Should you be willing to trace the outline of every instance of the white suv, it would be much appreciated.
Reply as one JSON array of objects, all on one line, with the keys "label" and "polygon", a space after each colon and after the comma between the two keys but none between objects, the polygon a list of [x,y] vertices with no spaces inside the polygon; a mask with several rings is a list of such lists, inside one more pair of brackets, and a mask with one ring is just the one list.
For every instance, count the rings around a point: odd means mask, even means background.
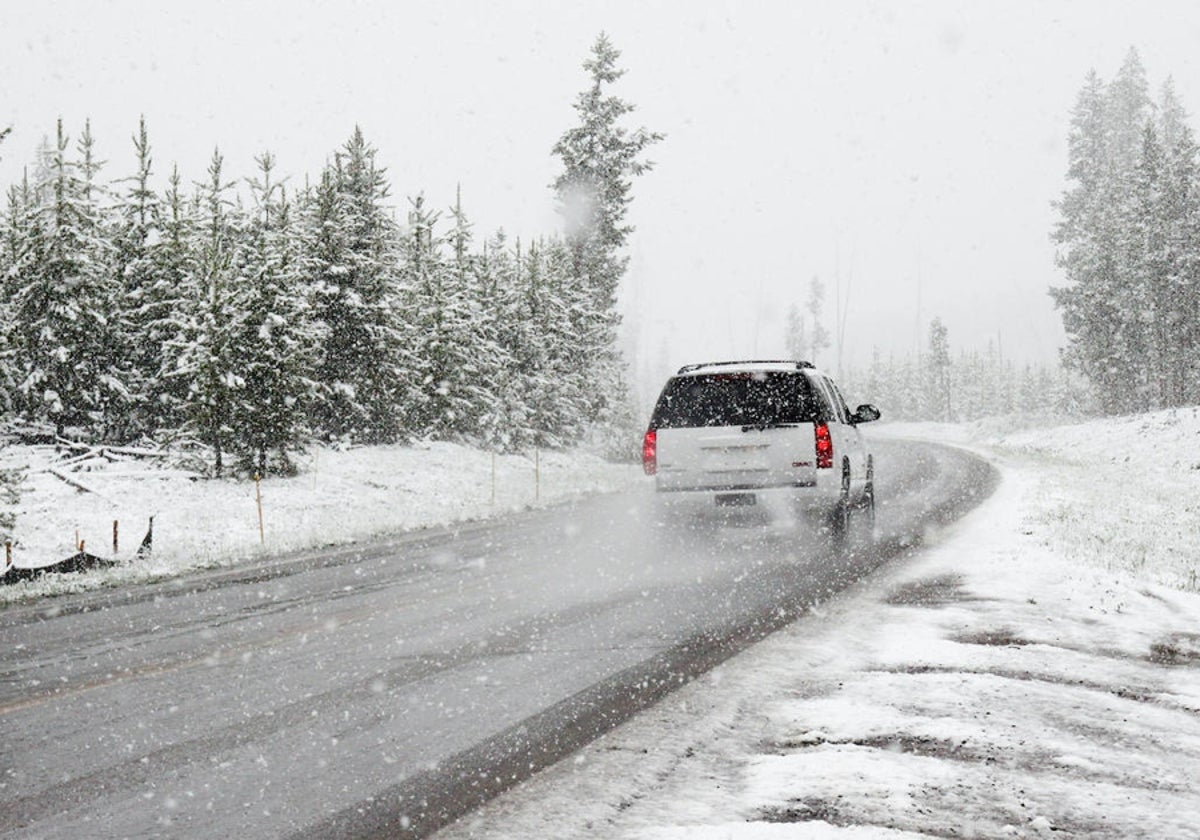
[{"label": "white suv", "polygon": [[757,506],[821,515],[837,539],[846,537],[852,512],[858,511],[872,528],[874,521],[874,460],[858,425],[880,418],[878,408],[864,404],[851,414],[832,379],[805,361],[741,361],[687,365],[668,380],[657,402],[643,444],[644,472],[655,477],[657,491],[669,507],[718,512]]}]

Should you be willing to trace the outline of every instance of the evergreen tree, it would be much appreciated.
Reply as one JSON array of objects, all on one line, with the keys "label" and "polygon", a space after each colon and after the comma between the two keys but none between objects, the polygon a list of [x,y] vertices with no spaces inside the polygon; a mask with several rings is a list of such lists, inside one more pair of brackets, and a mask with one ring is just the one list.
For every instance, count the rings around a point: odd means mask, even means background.
[{"label": "evergreen tree", "polygon": [[830,333],[822,324],[822,315],[825,291],[823,283],[815,276],[811,282],[807,308],[811,322],[811,331],[810,336],[811,344],[809,360],[814,364],[818,364],[824,350],[830,346]]},{"label": "evergreen tree", "polygon": [[460,198],[453,209],[454,227],[450,235],[453,252],[454,298],[462,302],[452,310],[458,334],[454,339],[459,348],[465,382],[451,393],[465,398],[457,431],[495,446],[495,420],[505,399],[503,391],[507,375],[513,365],[512,357],[505,351],[502,333],[504,320],[511,313],[511,295],[508,289],[503,288],[492,259],[493,250],[486,242],[479,253],[471,254],[468,249],[474,232],[463,211]]},{"label": "evergreen tree", "polygon": [[330,436],[371,442],[394,441],[401,435],[401,404],[414,390],[409,371],[409,353],[397,275],[397,229],[384,203],[389,193],[384,171],[375,166],[375,151],[366,141],[359,128],[323,173],[313,197],[306,222],[306,277],[313,290],[314,316],[326,334],[316,374],[321,390],[314,412],[314,425]]},{"label": "evergreen tree", "polygon": [[462,300],[450,300],[457,295],[451,285],[451,272],[445,264],[442,252],[443,241],[436,230],[439,214],[426,207],[422,195],[410,200],[407,229],[403,242],[403,273],[406,292],[405,306],[412,328],[412,349],[413,364],[410,381],[414,386],[407,396],[405,410],[405,427],[420,435],[444,438],[456,425],[460,391],[454,395],[462,370],[456,369],[458,329],[455,323]]},{"label": "evergreen tree", "polygon": [[1176,96],[1172,79],[1164,84],[1159,111],[1160,134],[1163,152],[1159,209],[1162,227],[1164,274],[1160,305],[1164,336],[1163,375],[1163,402],[1175,406],[1200,402],[1200,332],[1200,193],[1198,189],[1197,146],[1185,111]]},{"label": "evergreen tree", "polygon": [[59,120],[57,138],[45,173],[46,181],[37,185],[36,193],[46,199],[37,206],[38,221],[31,231],[35,253],[13,285],[13,333],[26,413],[32,419],[47,419],[61,436],[67,425],[109,430],[116,405],[128,397],[115,354],[115,295],[107,265],[111,244],[103,237],[96,188],[91,179],[99,165],[91,157],[90,132],[84,132],[83,166],[67,158],[68,139]]},{"label": "evergreen tree", "polygon": [[129,420],[132,432],[145,433],[154,431],[161,416],[155,398],[162,366],[163,344],[167,337],[160,327],[179,306],[178,285],[161,275],[153,251],[162,234],[161,202],[151,186],[152,158],[144,117],[139,122],[139,129],[133,140],[137,163],[137,173],[123,181],[128,187],[118,206],[114,245],[113,268],[124,296],[123,317],[121,324],[121,355],[132,395]]},{"label": "evergreen tree", "polygon": [[24,363],[14,310],[14,303],[26,277],[38,266],[46,248],[39,211],[27,175],[18,186],[9,188],[7,212],[3,218],[3,250],[0,259],[0,299],[5,303],[0,309],[1,346],[0,385],[3,398],[2,406],[5,414],[25,413],[27,404],[22,387]]},{"label": "evergreen tree", "polygon": [[788,310],[785,326],[785,344],[789,357],[796,360],[803,360],[807,359],[811,344],[804,317],[799,307],[793,303]]},{"label": "evergreen tree", "polygon": [[154,369],[153,358],[148,355],[142,358],[146,364],[143,391],[146,427],[153,432],[173,435],[187,428],[195,378],[197,357],[194,341],[198,334],[202,306],[206,298],[195,244],[201,223],[198,217],[198,204],[188,201],[181,190],[182,178],[174,166],[163,201],[162,238],[151,250],[153,284],[145,288],[134,318],[137,340],[159,349],[158,368]]},{"label": "evergreen tree", "polygon": [[609,312],[615,305],[617,287],[628,261],[620,252],[633,228],[625,220],[632,197],[632,178],[652,169],[653,163],[641,159],[642,152],[665,136],[639,128],[630,133],[619,121],[635,109],[633,105],[606,92],[625,72],[616,66],[620,53],[603,32],[592,46],[592,55],[583,65],[590,76],[590,86],[579,95],[573,107],[579,116],[579,124],[563,134],[552,150],[562,160],[563,170],[553,184],[566,225],[566,237],[571,256],[572,273],[586,279],[598,309]]},{"label": "evergreen tree", "polygon": [[[405,264],[411,274],[408,284],[411,297],[407,309],[418,334],[414,349],[420,387],[415,403],[421,416],[416,426],[424,433],[439,437],[472,436],[478,432],[487,409],[495,398],[489,377],[498,374],[494,329],[485,316],[485,303],[481,298],[482,287],[478,282],[479,261],[468,252],[473,232],[458,198],[451,212],[455,224],[446,240],[435,232],[438,216],[425,210],[422,197],[416,198],[410,212]],[[453,252],[448,258],[442,254],[442,246],[448,244]]]},{"label": "evergreen tree", "polygon": [[492,397],[479,421],[479,434],[486,445],[500,451],[520,450],[531,444],[529,410],[526,394],[526,342],[528,327],[523,315],[523,302],[518,275],[520,269],[519,249],[511,250],[502,230],[486,242],[479,260],[479,294],[485,320],[479,325],[485,336],[485,368],[491,372],[487,380],[491,383]]},{"label": "evergreen tree", "polygon": [[1104,117],[1106,161],[1109,176],[1118,182],[1132,171],[1140,158],[1143,146],[1143,129],[1151,115],[1152,106],[1146,74],[1136,49],[1131,48],[1118,72],[1106,90],[1104,106]]},{"label": "evergreen tree", "polygon": [[927,405],[924,412],[926,417],[946,422],[953,420],[951,401],[952,391],[951,360],[947,329],[939,318],[935,317],[930,325],[928,352],[925,368]]},{"label": "evergreen tree", "polygon": [[16,469],[0,469],[0,550],[4,550],[5,544],[15,541],[15,531],[18,505],[20,500],[21,488],[24,478],[24,471]]},{"label": "evergreen tree", "polygon": [[1197,147],[1171,80],[1165,83],[1157,118],[1153,117],[1144,71],[1135,51],[1130,52],[1115,80],[1105,88],[1092,73],[1073,112],[1069,149],[1069,188],[1058,205],[1061,217],[1054,233],[1068,284],[1052,291],[1070,341],[1063,359],[1087,378],[1103,411],[1110,413],[1180,405],[1200,400],[1200,363],[1195,349],[1200,343],[1200,205],[1197,193]]},{"label": "evergreen tree", "polygon": [[1068,141],[1068,176],[1072,183],[1058,204],[1060,218],[1053,237],[1061,247],[1057,260],[1065,272],[1068,285],[1051,290],[1070,341],[1063,359],[1093,381],[1108,410],[1119,411],[1123,404],[1117,342],[1121,320],[1113,295],[1119,281],[1114,243],[1116,223],[1112,213],[1107,132],[1106,97],[1105,86],[1094,72],[1089,74],[1072,113],[1071,129]]},{"label": "evergreen tree", "polygon": [[586,358],[587,370],[593,386],[584,393],[590,403],[588,415],[601,421],[617,422],[629,401],[624,386],[623,362],[615,348],[619,318],[616,311],[617,289],[629,261],[622,251],[633,228],[626,219],[632,199],[632,179],[650,170],[653,164],[641,158],[645,150],[665,136],[642,128],[629,131],[621,120],[634,110],[634,106],[607,91],[625,72],[616,66],[620,55],[606,35],[600,33],[584,66],[591,82],[573,103],[580,122],[561,136],[552,150],[564,167],[553,184],[560,212],[565,222],[565,236],[572,287],[582,293],[580,300],[590,311],[577,313],[577,320],[588,330],[585,345],[599,352]]},{"label": "evergreen tree", "polygon": [[237,327],[232,354],[237,366],[237,387],[232,408],[233,444],[240,456],[240,466],[248,473],[263,475],[278,471],[288,475],[294,472],[292,455],[302,450],[307,437],[306,414],[315,390],[315,382],[308,376],[315,362],[319,337],[307,319],[308,305],[284,185],[274,180],[275,159],[268,152],[256,158],[260,176],[250,182],[255,212],[246,227]]},{"label": "evergreen tree", "polygon": [[190,385],[185,407],[189,427],[213,450],[215,474],[221,476],[234,439],[234,408],[237,392],[245,383],[239,374],[240,360],[236,356],[236,342],[245,314],[237,297],[242,255],[239,245],[241,222],[229,193],[234,184],[223,179],[223,156],[215,149],[208,168],[209,180],[200,186],[204,220],[195,230],[195,274],[186,285],[202,292],[185,335],[181,369],[189,375]]},{"label": "evergreen tree", "polygon": [[1094,73],[1090,74],[1073,112],[1068,148],[1071,185],[1058,205],[1062,216],[1053,236],[1062,249],[1058,258],[1067,275],[1068,286],[1052,290],[1070,340],[1064,359],[1090,379],[1106,411],[1117,412],[1144,408],[1150,395],[1151,367],[1146,363],[1155,340],[1153,322],[1142,296],[1156,271],[1145,260],[1157,247],[1149,237],[1158,230],[1146,214],[1153,212],[1159,167],[1153,138],[1146,134],[1150,109],[1145,74],[1136,52],[1131,50],[1113,83],[1105,87]]}]

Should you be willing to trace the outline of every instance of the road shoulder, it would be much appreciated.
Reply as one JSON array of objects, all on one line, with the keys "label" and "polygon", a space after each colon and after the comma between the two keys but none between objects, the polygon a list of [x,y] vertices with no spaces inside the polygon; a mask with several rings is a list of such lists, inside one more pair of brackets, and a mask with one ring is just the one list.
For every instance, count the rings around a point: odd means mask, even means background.
[{"label": "road shoulder", "polygon": [[437,835],[442,838],[556,836],[701,838],[973,836],[1188,837],[1200,818],[1200,597],[1073,560],[1046,515],[1047,495],[1062,491],[1047,473],[1001,457],[1004,480],[993,498],[961,521],[928,536],[921,557],[882,570],[568,759]]}]

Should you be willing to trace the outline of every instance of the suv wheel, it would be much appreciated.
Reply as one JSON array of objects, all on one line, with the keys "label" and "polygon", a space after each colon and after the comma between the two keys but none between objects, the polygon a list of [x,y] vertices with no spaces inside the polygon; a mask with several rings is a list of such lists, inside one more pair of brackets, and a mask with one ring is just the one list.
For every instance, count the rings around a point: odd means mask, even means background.
[{"label": "suv wheel", "polygon": [[869,457],[867,465],[867,478],[862,497],[859,502],[859,516],[862,533],[867,540],[873,540],[876,523],[876,515],[874,481],[874,472],[873,457]]},{"label": "suv wheel", "polygon": [[838,500],[830,514],[830,532],[835,543],[841,544],[847,539],[850,530],[851,508],[850,492],[851,478],[848,464],[843,464],[841,488]]}]

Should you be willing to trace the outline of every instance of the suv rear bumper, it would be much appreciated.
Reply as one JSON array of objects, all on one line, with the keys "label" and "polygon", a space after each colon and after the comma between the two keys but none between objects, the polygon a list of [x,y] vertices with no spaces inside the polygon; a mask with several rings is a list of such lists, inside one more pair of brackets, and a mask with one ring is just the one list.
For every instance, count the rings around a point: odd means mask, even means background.
[{"label": "suv rear bumper", "polygon": [[658,488],[655,497],[658,507],[671,516],[696,516],[720,518],[753,514],[776,518],[827,512],[837,504],[840,494],[840,487],[831,483],[827,486],[815,485],[767,487],[732,486],[689,490]]}]

